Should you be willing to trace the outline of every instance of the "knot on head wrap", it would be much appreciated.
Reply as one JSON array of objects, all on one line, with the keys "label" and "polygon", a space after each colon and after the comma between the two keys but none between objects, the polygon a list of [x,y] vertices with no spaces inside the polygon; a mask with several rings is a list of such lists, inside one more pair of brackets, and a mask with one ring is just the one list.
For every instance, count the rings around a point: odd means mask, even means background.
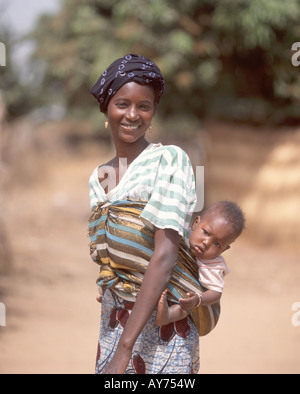
[{"label": "knot on head wrap", "polygon": [[155,94],[155,102],[158,103],[163,92],[164,88],[164,80],[159,68],[153,62],[146,58],[135,54],[129,54],[114,61],[102,74],[96,83],[92,88],[90,92],[99,102],[101,112],[105,113],[107,110],[108,104],[110,100],[119,89],[128,82],[135,82],[144,85],[149,85],[153,87]]}]

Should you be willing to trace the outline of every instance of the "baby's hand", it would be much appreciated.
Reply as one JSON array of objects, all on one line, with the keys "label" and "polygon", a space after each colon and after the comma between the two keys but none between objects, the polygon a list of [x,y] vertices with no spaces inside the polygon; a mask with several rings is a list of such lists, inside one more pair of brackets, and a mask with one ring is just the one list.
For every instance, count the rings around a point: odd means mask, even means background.
[{"label": "baby's hand", "polygon": [[199,298],[197,294],[192,292],[188,292],[190,293],[187,293],[188,298],[184,299],[179,299],[179,303],[181,308],[184,310],[190,310],[196,307],[199,303]]}]

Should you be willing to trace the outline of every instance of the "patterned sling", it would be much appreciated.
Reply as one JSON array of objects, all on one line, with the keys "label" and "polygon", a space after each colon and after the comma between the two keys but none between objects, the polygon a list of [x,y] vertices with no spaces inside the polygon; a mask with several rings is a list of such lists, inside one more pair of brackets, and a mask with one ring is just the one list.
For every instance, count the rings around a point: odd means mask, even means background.
[{"label": "patterned sling", "polygon": [[[153,231],[148,228],[139,217],[146,203],[139,201],[123,201],[98,203],[89,220],[90,251],[93,261],[100,265],[100,273],[96,283],[104,290],[111,289],[118,295],[128,301],[135,301],[137,295],[143,280],[143,276],[153,253],[154,245]],[[170,302],[178,303],[179,298],[185,298],[188,291],[202,292],[206,289],[201,286],[198,280],[198,267],[183,239],[180,245],[178,261],[168,285],[167,297]],[[200,306],[191,310],[191,315],[200,337],[208,334],[217,324],[220,312],[220,303],[208,306]]]}]

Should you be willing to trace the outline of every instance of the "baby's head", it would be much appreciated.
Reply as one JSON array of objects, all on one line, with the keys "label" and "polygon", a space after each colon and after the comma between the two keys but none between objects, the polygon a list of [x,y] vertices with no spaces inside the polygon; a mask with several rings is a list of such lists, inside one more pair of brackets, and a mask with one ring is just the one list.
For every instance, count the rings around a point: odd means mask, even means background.
[{"label": "baby's head", "polygon": [[229,248],[231,243],[240,235],[244,228],[245,224],[244,214],[240,208],[236,203],[229,201],[221,201],[213,204],[194,220],[192,227],[192,232],[190,236],[190,248],[192,253],[196,258],[203,259],[211,259],[216,257]]}]

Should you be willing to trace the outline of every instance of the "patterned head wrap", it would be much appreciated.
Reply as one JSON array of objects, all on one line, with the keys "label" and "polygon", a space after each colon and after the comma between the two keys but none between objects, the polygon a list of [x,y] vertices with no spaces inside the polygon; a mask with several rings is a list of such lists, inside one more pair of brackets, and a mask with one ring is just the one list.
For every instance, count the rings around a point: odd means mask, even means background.
[{"label": "patterned head wrap", "polygon": [[104,113],[107,111],[108,104],[110,100],[119,89],[128,82],[135,82],[144,85],[149,85],[153,87],[155,94],[155,102],[158,103],[163,92],[164,88],[164,79],[158,67],[153,62],[146,58],[135,54],[129,54],[116,60],[106,69],[92,88],[90,92],[98,101],[100,105],[100,111]]}]

